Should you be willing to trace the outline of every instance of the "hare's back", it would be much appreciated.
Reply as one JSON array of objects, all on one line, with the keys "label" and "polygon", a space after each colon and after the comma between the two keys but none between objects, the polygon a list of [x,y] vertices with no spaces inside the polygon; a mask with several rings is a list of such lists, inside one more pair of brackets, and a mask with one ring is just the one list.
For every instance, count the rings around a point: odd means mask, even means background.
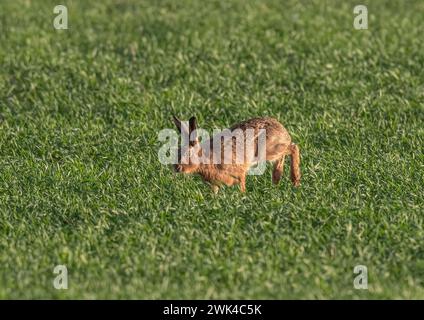
[{"label": "hare's back", "polygon": [[290,144],[291,138],[288,132],[284,127],[277,119],[269,117],[263,117],[261,118],[253,118],[239,123],[234,125],[229,129],[232,131],[238,129],[240,129],[244,131],[248,129],[265,129],[267,141],[274,141],[280,143],[286,143]]}]

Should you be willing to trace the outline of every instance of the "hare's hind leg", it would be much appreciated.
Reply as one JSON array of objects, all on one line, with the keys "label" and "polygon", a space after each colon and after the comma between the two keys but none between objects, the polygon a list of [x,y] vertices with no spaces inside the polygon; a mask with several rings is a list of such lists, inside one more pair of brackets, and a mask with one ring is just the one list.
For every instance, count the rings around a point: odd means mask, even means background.
[{"label": "hare's hind leg", "polygon": [[301,176],[300,169],[300,150],[297,144],[292,143],[290,147],[291,167],[291,179],[294,186],[297,187],[300,185],[300,180]]},{"label": "hare's hind leg", "polygon": [[272,176],[272,180],[274,184],[278,184],[281,178],[281,177],[283,170],[285,157],[288,153],[288,145],[284,143],[278,143],[280,144],[275,144],[270,146],[267,150],[267,160],[270,161],[275,161],[274,163],[274,167]]},{"label": "hare's hind leg", "polygon": [[284,167],[285,155],[282,155],[282,157],[278,159],[274,162],[274,166],[272,174],[272,178],[273,184],[278,184],[281,178],[283,171]]}]

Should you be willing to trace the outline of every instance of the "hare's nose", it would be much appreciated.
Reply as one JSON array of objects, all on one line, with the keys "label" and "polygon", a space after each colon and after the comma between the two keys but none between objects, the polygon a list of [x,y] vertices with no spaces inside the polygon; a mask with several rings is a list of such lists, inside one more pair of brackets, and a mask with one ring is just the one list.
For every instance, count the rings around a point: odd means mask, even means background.
[{"label": "hare's nose", "polygon": [[175,172],[180,172],[181,170],[181,166],[179,165],[175,165],[174,168]]}]

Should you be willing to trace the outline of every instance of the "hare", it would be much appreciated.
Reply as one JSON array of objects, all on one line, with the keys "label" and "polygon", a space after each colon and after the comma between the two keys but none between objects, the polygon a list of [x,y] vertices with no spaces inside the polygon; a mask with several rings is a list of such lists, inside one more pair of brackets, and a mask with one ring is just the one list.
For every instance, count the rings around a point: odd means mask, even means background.
[{"label": "hare", "polygon": [[[225,139],[225,135],[217,135],[200,143],[197,134],[196,117],[191,117],[188,124],[173,116],[174,123],[182,135],[187,137],[185,145],[178,147],[178,160],[174,167],[175,172],[199,174],[205,182],[211,185],[213,192],[217,193],[222,185],[231,186],[239,184],[242,193],[246,190],[245,182],[247,173],[250,167],[258,163],[259,142],[261,137],[266,143],[262,144],[263,160],[274,162],[272,180],[274,184],[278,184],[282,174],[286,154],[291,157],[291,179],[294,186],[298,187],[300,183],[300,151],[298,146],[291,142],[291,136],[279,121],[271,117],[253,118],[236,124],[226,131],[228,136],[232,139]],[[237,153],[239,145],[245,147],[241,158]],[[228,151],[228,144],[230,148],[229,155],[222,155],[223,149]],[[254,133],[249,136],[248,132]]]}]

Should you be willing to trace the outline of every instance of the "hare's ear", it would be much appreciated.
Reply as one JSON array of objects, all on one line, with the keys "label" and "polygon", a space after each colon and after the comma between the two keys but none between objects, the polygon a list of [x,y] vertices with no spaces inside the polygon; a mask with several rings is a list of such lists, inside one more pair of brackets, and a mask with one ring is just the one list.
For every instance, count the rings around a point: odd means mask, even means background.
[{"label": "hare's ear", "polygon": [[192,145],[192,146],[198,143],[198,139],[196,131],[197,127],[196,119],[194,116],[189,119],[189,125],[190,141],[190,145]]},{"label": "hare's ear", "polygon": [[189,121],[189,128],[190,133],[193,131],[197,129],[196,119],[194,116],[190,118]]},{"label": "hare's ear", "polygon": [[171,116],[173,117],[173,121],[176,126],[180,132],[180,134],[182,130],[181,125],[181,120],[179,120],[175,115]]},{"label": "hare's ear", "polygon": [[185,135],[188,136],[189,134],[189,128],[187,126],[187,122],[184,122],[179,119],[175,116],[173,114],[173,120],[181,135]]}]

